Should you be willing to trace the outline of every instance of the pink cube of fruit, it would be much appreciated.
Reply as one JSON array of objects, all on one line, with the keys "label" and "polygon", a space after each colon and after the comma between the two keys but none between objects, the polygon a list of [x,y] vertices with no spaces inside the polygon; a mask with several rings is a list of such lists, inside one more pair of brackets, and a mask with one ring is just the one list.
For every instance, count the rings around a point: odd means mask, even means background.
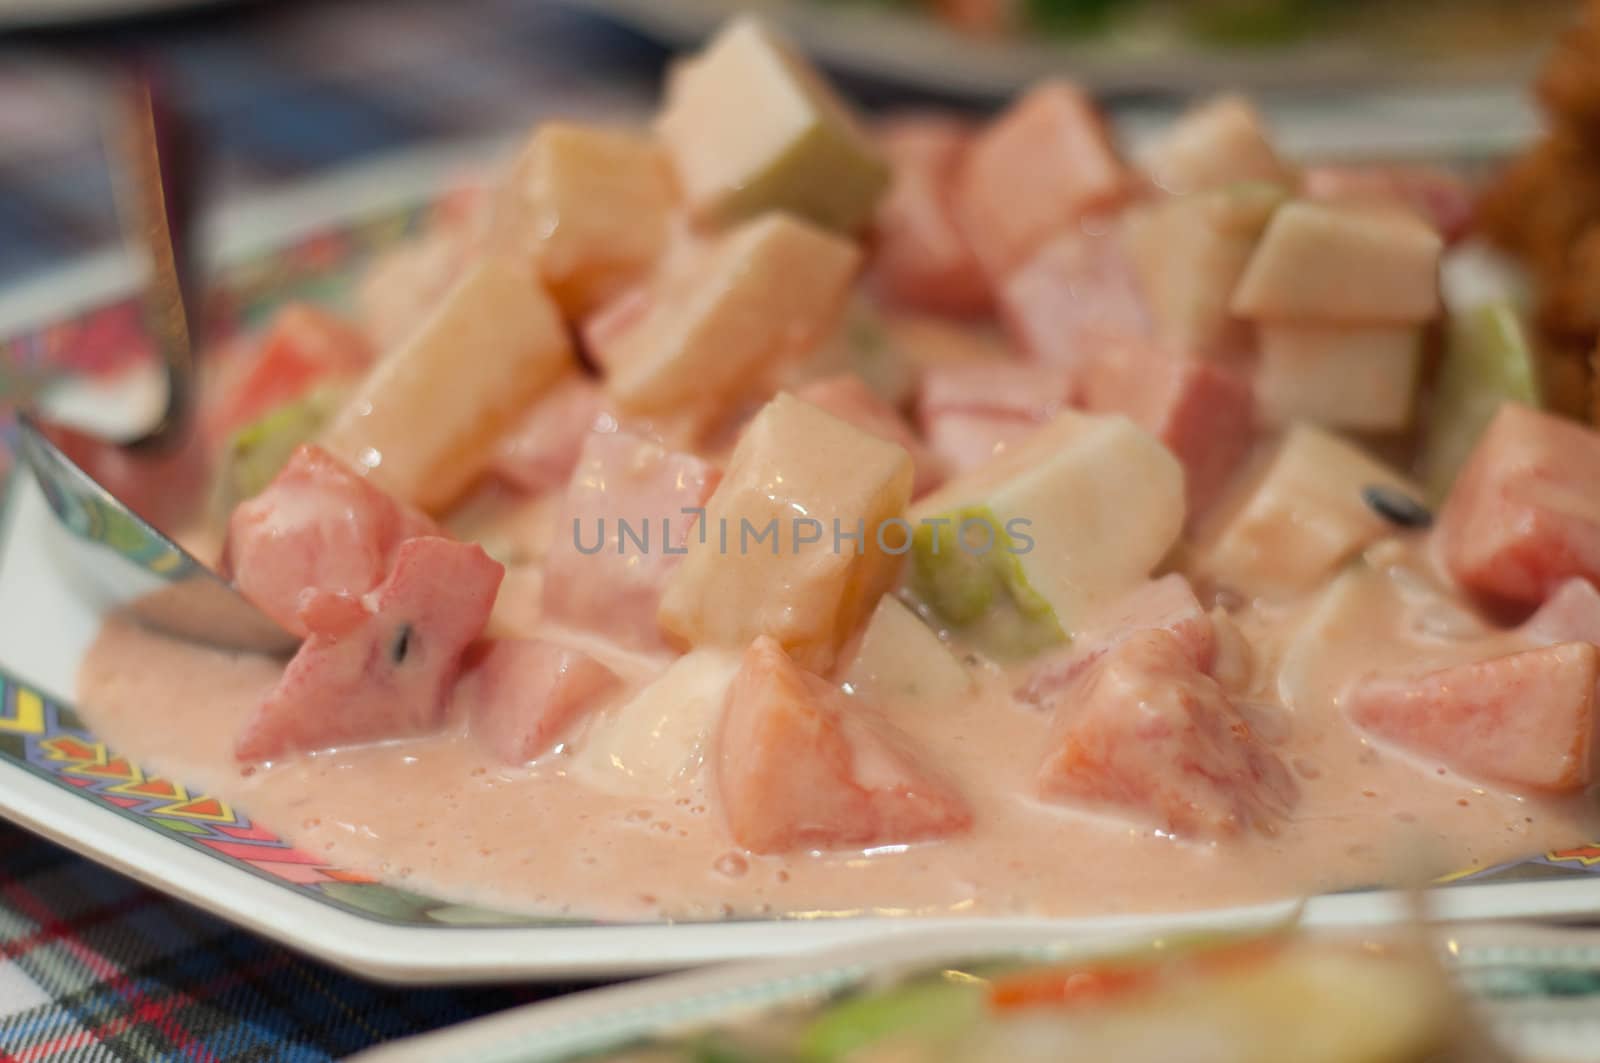
[{"label": "pink cube of fruit", "polygon": [[845,849],[914,842],[949,836],[970,828],[972,814],[952,785],[918,762],[908,738],[838,688],[798,667],[773,638],[760,636],[748,648],[728,693],[715,740],[714,765],[723,812],[735,843],[753,852],[771,853],[810,849]]},{"label": "pink cube of fruit", "polygon": [[944,482],[945,472],[943,460],[925,445],[901,413],[885,401],[856,373],[845,372],[812,381],[795,389],[795,396],[815,405],[871,435],[902,446],[912,458],[914,470],[913,497],[918,497]]},{"label": "pink cube of fruit", "polygon": [[499,443],[490,470],[523,491],[535,494],[563,487],[572,474],[587,436],[594,431],[615,431],[618,419],[599,382],[576,372],[539,399]]},{"label": "pink cube of fruit", "polygon": [[1017,446],[1041,428],[1038,423],[1009,416],[978,412],[951,411],[938,414],[926,421],[926,437],[930,448],[952,475],[968,471]]},{"label": "pink cube of fruit", "polygon": [[1002,279],[1048,239],[1090,212],[1111,205],[1129,189],[1129,174],[1094,103],[1079,88],[1062,81],[1047,81],[1033,88],[988,126],[971,145],[956,181],[956,209],[959,222],[980,262],[992,279]]},{"label": "pink cube of fruit", "polygon": [[257,708],[238,739],[234,753],[239,761],[269,760],[288,754],[422,734],[440,727],[465,650],[485,629],[504,570],[478,547],[432,536],[402,542],[385,582],[363,596],[317,590],[308,594],[300,612],[301,625],[309,634],[278,683]]},{"label": "pink cube of fruit", "polygon": [[1110,348],[1087,366],[1082,379],[1082,402],[1090,412],[1121,412],[1159,438],[1184,466],[1187,510],[1191,523],[1212,504],[1251,448],[1254,418],[1254,399],[1250,383],[1234,370],[1216,362],[1187,360],[1165,355],[1146,343],[1130,343]]},{"label": "pink cube of fruit", "polygon": [[419,511],[399,503],[317,446],[299,447],[266,490],[236,507],[230,518],[221,569],[251,602],[291,633],[307,634],[299,616],[302,597],[309,590],[360,596],[375,587],[388,571],[395,551],[406,538],[440,534],[435,524]]},{"label": "pink cube of fruit", "polygon": [[1252,731],[1219,685],[1195,666],[1190,651],[1168,630],[1144,630],[1132,634],[1102,655],[1064,696],[1052,722],[1047,752],[1035,779],[1041,798],[1129,817],[1180,837],[1208,838],[1235,835],[1250,827],[1268,830],[1296,803],[1298,791],[1280,759]]},{"label": "pink cube of fruit", "polygon": [[965,122],[931,116],[899,119],[881,129],[878,141],[891,166],[892,179],[887,193],[879,203],[873,226],[875,239],[872,268],[878,290],[894,303],[954,315],[986,313],[991,303],[988,280],[954,217],[954,180],[973,134]]},{"label": "pink cube of fruit", "polygon": [[1592,780],[1597,681],[1600,677],[1600,649],[1589,643],[1565,643],[1439,670],[1417,678],[1367,680],[1347,695],[1348,713],[1359,726],[1413,753],[1448,766],[1468,776],[1528,789],[1564,792],[1580,790]]},{"label": "pink cube of fruit", "polygon": [[545,641],[522,639],[494,640],[479,659],[471,663],[458,681],[453,699],[468,710],[472,734],[499,760],[508,764],[523,764],[551,749],[581,719],[603,705],[606,697],[620,686],[616,674],[585,652]]},{"label": "pink cube of fruit", "polygon": [[1018,699],[1029,704],[1053,707],[1062,694],[1094,663],[1137,632],[1162,629],[1174,636],[1196,669],[1209,674],[1216,654],[1216,637],[1212,619],[1197,598],[1186,576],[1172,573],[1142,585],[1087,620],[1082,631],[1068,647],[1041,660],[1015,694]]},{"label": "pink cube of fruit", "polygon": [[1151,322],[1117,229],[1089,231],[1074,229],[1057,234],[1006,278],[996,294],[1001,318],[1014,343],[1034,361],[1073,370],[1097,355],[1108,343],[1151,334]]},{"label": "pink cube of fruit", "polygon": [[308,304],[294,303],[279,310],[247,365],[207,416],[206,434],[216,440],[253,421],[275,407],[305,395],[314,386],[329,379],[348,378],[363,372],[375,358],[373,348],[361,330],[326,312]]},{"label": "pink cube of fruit", "polygon": [[580,629],[597,631],[630,648],[654,650],[665,646],[656,617],[662,587],[684,551],[696,519],[688,510],[703,507],[721,477],[717,469],[693,455],[671,452],[659,444],[627,432],[592,434],[585,441],[547,557],[542,599],[546,619]]},{"label": "pink cube of fruit", "polygon": [[1304,176],[1303,191],[1308,198],[1319,200],[1388,203],[1407,207],[1425,219],[1449,242],[1457,241],[1470,230],[1474,212],[1474,193],[1470,184],[1458,174],[1436,167],[1415,165],[1389,166],[1326,165],[1308,168]]},{"label": "pink cube of fruit", "polygon": [[1438,520],[1437,535],[1443,558],[1456,580],[1470,591],[1501,602],[1529,606],[1538,604],[1574,575],[1600,581],[1600,499],[1594,488],[1600,481],[1600,432],[1563,418],[1510,402],[1503,404],[1459,474]]}]

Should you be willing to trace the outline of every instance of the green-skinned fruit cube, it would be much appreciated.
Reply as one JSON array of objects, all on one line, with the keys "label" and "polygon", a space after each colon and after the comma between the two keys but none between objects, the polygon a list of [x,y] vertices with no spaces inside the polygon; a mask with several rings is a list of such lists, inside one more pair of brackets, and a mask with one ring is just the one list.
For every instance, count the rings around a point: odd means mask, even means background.
[{"label": "green-skinned fruit cube", "polygon": [[1016,552],[1021,544],[987,506],[970,506],[936,515],[916,527],[912,542],[911,589],[937,617],[959,632],[962,638],[998,657],[1024,657],[1066,641],[1067,637],[1051,607],[1030,584]]},{"label": "green-skinned fruit cube", "polygon": [[1516,401],[1536,408],[1542,405],[1536,357],[1521,316],[1509,299],[1472,307],[1451,315],[1446,351],[1434,391],[1422,461],[1422,473],[1430,500],[1443,501],[1468,455],[1503,402]]},{"label": "green-skinned fruit cube", "polygon": [[702,52],[681,62],[671,73],[656,131],[668,148],[691,213],[703,221],[724,225],[772,210],[787,211],[839,232],[856,232],[869,219],[889,180],[889,169],[865,130],[819,74],[755,18],[741,18],[730,23]]},{"label": "green-skinned fruit cube", "polygon": [[[1184,521],[1184,472],[1175,458],[1156,438],[1123,417],[1063,414],[1019,443],[921,499],[909,515],[917,532],[912,547],[923,548],[913,571],[929,604],[954,624],[970,626],[989,616],[1029,620],[1008,636],[1019,640],[1018,649],[1033,647],[1043,616],[1052,616],[1061,633],[1071,636],[1087,615],[1142,582],[1175,544]],[[962,520],[950,527],[933,523],[953,515],[965,519],[968,535],[984,539],[983,523],[995,533],[996,547],[979,559],[981,543],[958,541]],[[998,602],[1015,608],[989,609]]]},{"label": "green-skinned fruit cube", "polygon": [[295,449],[315,436],[338,409],[345,395],[344,388],[323,386],[299,398],[278,406],[235,431],[225,443],[216,484],[216,499],[219,512],[226,512],[239,503],[260,493],[284,466]]}]

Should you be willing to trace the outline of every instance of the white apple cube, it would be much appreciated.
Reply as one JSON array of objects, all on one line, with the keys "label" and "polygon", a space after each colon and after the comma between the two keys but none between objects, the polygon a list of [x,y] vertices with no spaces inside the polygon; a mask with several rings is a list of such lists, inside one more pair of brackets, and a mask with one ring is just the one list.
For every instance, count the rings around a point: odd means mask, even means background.
[{"label": "white apple cube", "polygon": [[862,228],[889,182],[889,169],[866,130],[813,67],[755,18],[737,18],[716,35],[701,53],[679,62],[669,74],[665,104],[655,127],[668,148],[690,210],[701,220],[727,224],[771,210],[785,210],[846,234]]},{"label": "white apple cube", "polygon": [[1352,444],[1310,424],[1295,423],[1254,472],[1236,485],[1234,497],[1222,503],[1199,537],[1193,561],[1194,568],[1219,583],[1240,590],[1271,595],[1302,592],[1322,581],[1336,566],[1395,528],[1365,502],[1363,491],[1372,486],[1420,499],[1420,492],[1397,473]]},{"label": "white apple cube", "polygon": [[491,464],[498,440],[520,412],[575,365],[566,327],[557,307],[525,263],[493,256],[478,260],[456,283],[411,338],[382,357],[323,433],[319,443],[395,498],[437,512],[458,498]]},{"label": "white apple cube", "polygon": [[546,285],[570,318],[582,318],[631,283],[643,279],[666,246],[676,196],[664,150],[650,139],[633,134],[554,121],[538,128],[497,192],[488,237],[493,247],[534,260]]},{"label": "white apple cube", "polygon": [[862,255],[852,243],[790,216],[772,213],[738,227],[700,253],[684,255],[659,277],[632,319],[620,328],[591,331],[598,359],[606,368],[608,391],[626,411],[641,413],[671,413],[688,408],[715,409],[776,382],[786,365],[832,332],[841,314]]},{"label": "white apple cube", "polygon": [[1144,168],[1158,187],[1182,196],[1241,182],[1268,182],[1288,188],[1298,185],[1298,173],[1277,154],[1262,116],[1246,97],[1228,93],[1207,101],[1181,116],[1143,156]]},{"label": "white apple cube", "polygon": [[1414,324],[1432,318],[1439,310],[1439,262],[1444,240],[1428,223],[1406,209],[1355,203],[1330,203],[1296,200],[1281,207],[1274,215],[1232,298],[1232,312],[1252,320],[1365,324]]},{"label": "white apple cube", "polygon": [[912,488],[912,460],[902,447],[875,437],[785,392],[769,402],[745,429],[684,557],[667,582],[659,612],[661,627],[689,644],[742,648],[763,633],[776,639],[803,668],[823,674],[833,665],[837,652],[896,578],[908,533],[890,521],[902,518]]},{"label": "white apple cube", "polygon": [[855,653],[843,674],[843,681],[857,694],[882,702],[915,702],[920,704],[970,696],[977,686],[971,674],[937,633],[898,597],[888,593],[881,598],[866,625]]},{"label": "white apple cube", "polygon": [[1422,351],[1420,326],[1339,326],[1263,323],[1258,332],[1261,356],[1256,378],[1256,394],[1261,415],[1269,423],[1281,424],[1296,420],[1361,431],[1398,431],[1412,424]]},{"label": "white apple cube", "polygon": [[[979,514],[1010,539],[1008,589],[1027,613],[1038,614],[1030,600],[1041,599],[1061,633],[1074,634],[1087,616],[1146,579],[1178,539],[1185,517],[1183,467],[1155,437],[1123,417],[1063,413],[1027,438],[919,501],[909,516],[915,525],[944,518],[956,525]],[[947,548],[943,561],[928,557],[923,537],[916,561],[935,582],[966,600],[929,603],[948,617],[979,619],[987,592],[967,575],[943,580],[953,566],[967,567],[980,542]]]},{"label": "white apple cube", "polygon": [[1224,353],[1232,317],[1230,301],[1274,212],[1287,197],[1278,185],[1257,182],[1230,186],[1183,197],[1169,198],[1129,210],[1124,225],[1124,244],[1160,344],[1171,353],[1183,357],[1205,357]]}]

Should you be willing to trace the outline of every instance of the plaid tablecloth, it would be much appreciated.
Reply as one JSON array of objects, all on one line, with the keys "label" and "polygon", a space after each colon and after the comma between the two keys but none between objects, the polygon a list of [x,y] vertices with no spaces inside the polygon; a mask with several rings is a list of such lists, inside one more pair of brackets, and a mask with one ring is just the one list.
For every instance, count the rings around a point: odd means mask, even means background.
[{"label": "plaid tablecloth", "polygon": [[[173,81],[176,99],[196,123],[215,168],[207,194],[221,200],[415,144],[519,129],[545,113],[587,114],[639,103],[653,93],[661,56],[653,47],[551,5],[525,0],[390,1],[228,5],[175,18],[0,40],[0,289],[104,246],[116,237],[110,182],[98,139],[99,77],[111,52],[135,47],[153,55]],[[12,827],[0,824],[0,1062],[322,1060],[572,988],[558,985],[442,990],[390,989],[352,978],[243,932]]]}]

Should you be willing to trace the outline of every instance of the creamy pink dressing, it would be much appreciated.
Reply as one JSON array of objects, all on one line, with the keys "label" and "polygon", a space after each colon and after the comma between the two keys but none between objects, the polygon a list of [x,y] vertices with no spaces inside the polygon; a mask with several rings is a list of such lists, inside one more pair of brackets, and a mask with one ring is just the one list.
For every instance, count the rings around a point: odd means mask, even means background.
[{"label": "creamy pink dressing", "polygon": [[1250,652],[1229,655],[1230,684],[1257,728],[1292,769],[1302,795],[1290,819],[1273,835],[1254,834],[1211,843],[1172,839],[1144,826],[1039,803],[1027,794],[1047,734],[1047,716],[1009,698],[1017,677],[986,666],[977,696],[936,704],[891,704],[884,708],[935,764],[957,781],[974,810],[974,830],[951,840],[868,852],[752,856],[730,843],[697,739],[685,769],[641,780],[597,776],[615,756],[585,756],[586,742],[599,743],[621,700],[575,733],[565,747],[522,770],[500,766],[459,726],[434,737],[300,757],[270,766],[240,767],[230,752],[247,716],[278,676],[279,664],[173,642],[119,617],[108,622],[81,668],[80,701],[91,727],[115,748],[153,770],[216,794],[305,849],[337,864],[440,897],[508,910],[615,918],[705,918],[740,914],[959,913],[1081,915],[1217,906],[1400,881],[1511,859],[1587,838],[1584,800],[1512,795],[1374,744],[1348,725],[1338,702],[1349,681],[1372,672],[1409,674],[1525,648],[1519,634],[1492,631],[1436,589],[1422,552],[1390,541],[1305,602],[1245,605],[1233,613]]}]

